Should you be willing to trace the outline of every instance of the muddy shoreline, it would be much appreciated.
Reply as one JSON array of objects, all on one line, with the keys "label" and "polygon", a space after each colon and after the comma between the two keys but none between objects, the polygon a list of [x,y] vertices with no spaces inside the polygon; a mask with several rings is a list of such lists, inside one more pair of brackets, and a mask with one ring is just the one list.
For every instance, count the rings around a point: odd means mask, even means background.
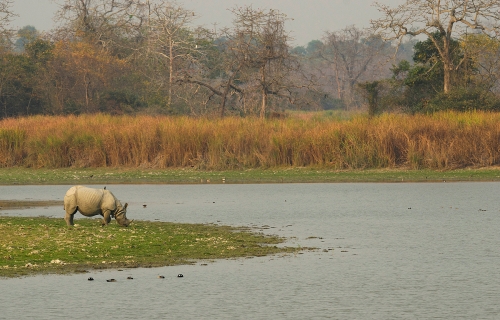
[{"label": "muddy shoreline", "polygon": [[44,201],[36,200],[0,200],[0,212],[1,210],[10,209],[27,209],[33,207],[40,207],[59,206],[63,206],[63,202],[62,201],[54,200],[42,200]]}]

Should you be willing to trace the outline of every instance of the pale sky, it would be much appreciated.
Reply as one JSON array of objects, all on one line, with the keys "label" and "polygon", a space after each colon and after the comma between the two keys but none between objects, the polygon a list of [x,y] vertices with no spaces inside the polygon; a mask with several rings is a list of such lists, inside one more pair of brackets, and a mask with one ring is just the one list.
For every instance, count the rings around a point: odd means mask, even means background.
[{"label": "pale sky", "polygon": [[[200,18],[196,20],[194,24],[210,27],[216,22],[218,27],[231,26],[233,15],[227,10],[236,6],[251,5],[255,8],[274,9],[283,13],[293,20],[286,23],[286,28],[294,39],[293,44],[298,45],[305,45],[312,40],[321,40],[325,31],[336,31],[351,25],[355,25],[359,27],[368,27],[371,19],[379,17],[378,12],[372,5],[373,0],[177,0],[176,2],[187,9],[195,11]],[[54,27],[53,16],[58,7],[52,0],[15,0],[11,9],[20,16],[14,20],[11,25],[17,29],[30,24],[40,31],[47,31]],[[403,4],[406,0],[378,0],[378,2],[392,6]],[[61,4],[63,0],[58,0]]]}]

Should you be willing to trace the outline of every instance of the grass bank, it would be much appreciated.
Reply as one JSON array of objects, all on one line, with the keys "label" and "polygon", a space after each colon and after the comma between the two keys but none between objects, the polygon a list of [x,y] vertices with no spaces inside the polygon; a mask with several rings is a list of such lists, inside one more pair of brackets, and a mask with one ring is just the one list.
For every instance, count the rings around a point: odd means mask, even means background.
[{"label": "grass bank", "polygon": [[336,170],[305,168],[289,168],[208,171],[193,169],[145,169],[123,168],[97,168],[75,169],[67,168],[55,169],[16,168],[0,168],[0,185],[45,185],[56,184],[79,185],[142,184],[188,184],[251,183],[310,183],[333,182],[429,182],[452,181],[500,181],[500,168],[495,167],[474,169],[470,168],[443,171],[426,169],[377,169],[355,170]]},{"label": "grass bank", "polygon": [[137,221],[127,228],[112,224],[101,228],[97,219],[80,219],[74,227],[67,227],[62,219],[38,217],[34,218],[18,217],[0,217],[0,232],[2,240],[0,246],[0,277],[12,277],[45,273],[67,273],[84,272],[90,269],[98,269],[134,267],[155,267],[182,264],[188,264],[201,259],[213,259],[243,257],[298,252],[299,248],[276,246],[286,240],[277,236],[269,236],[252,232],[247,228],[238,228],[214,225]]},{"label": "grass bank", "polygon": [[334,170],[383,169],[405,167],[411,169],[449,170],[458,168],[500,166],[500,113],[484,112],[459,113],[455,112],[442,112],[430,115],[389,114],[371,118],[359,116],[344,120],[318,117],[277,119],[237,118],[211,119],[182,117],[112,116],[103,114],[74,116],[43,116],[4,119],[0,121],[0,167],[57,168],[114,168],[119,167],[151,169],[192,168],[202,170],[239,170],[267,168],[288,168],[309,167]]}]

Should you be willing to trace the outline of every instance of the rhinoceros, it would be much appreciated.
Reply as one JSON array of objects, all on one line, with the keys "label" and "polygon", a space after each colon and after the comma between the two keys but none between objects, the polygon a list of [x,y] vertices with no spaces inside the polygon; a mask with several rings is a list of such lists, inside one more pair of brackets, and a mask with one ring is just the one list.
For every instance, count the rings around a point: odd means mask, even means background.
[{"label": "rhinoceros", "polygon": [[107,225],[113,216],[121,226],[128,226],[131,222],[126,216],[127,202],[123,207],[119,200],[108,190],[90,188],[82,186],[72,186],[66,193],[64,199],[64,210],[66,211],[65,220],[68,226],[74,225],[73,220],[74,214],[78,211],[83,215],[88,217],[98,215],[104,216],[103,217],[102,225]]}]

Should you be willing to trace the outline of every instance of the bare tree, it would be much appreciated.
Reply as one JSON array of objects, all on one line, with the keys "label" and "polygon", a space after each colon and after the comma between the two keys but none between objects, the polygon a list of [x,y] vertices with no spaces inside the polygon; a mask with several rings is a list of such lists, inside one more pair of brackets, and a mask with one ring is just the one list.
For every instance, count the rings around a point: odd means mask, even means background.
[{"label": "bare tree", "polygon": [[181,69],[180,65],[184,65],[188,64],[197,48],[196,36],[192,30],[192,23],[196,17],[194,12],[176,4],[170,1],[161,0],[153,3],[148,2],[147,25],[146,37],[147,37],[146,53],[157,57],[165,62],[160,62],[157,66],[163,65],[168,73],[167,79],[168,101],[168,106],[172,105],[173,88],[177,72],[176,68]]},{"label": "bare tree", "polygon": [[236,93],[242,95],[245,93],[244,89],[236,85],[235,82],[239,81],[239,76],[243,66],[241,62],[233,57],[231,50],[228,49],[231,42],[225,38],[221,38],[215,33],[208,32],[207,35],[205,45],[199,47],[200,53],[194,61],[195,65],[193,68],[183,70],[183,77],[177,80],[181,83],[187,83],[203,87],[208,90],[208,98],[206,104],[215,96],[220,97],[219,108],[220,117],[224,117],[228,100],[230,96]]},{"label": "bare tree", "polygon": [[16,16],[11,10],[10,8],[14,0],[0,0],[0,46],[4,47],[9,46],[11,41],[12,31],[9,27],[9,25],[13,17]]},{"label": "bare tree", "polygon": [[355,105],[355,85],[361,81],[377,79],[381,77],[383,70],[388,70],[386,58],[389,46],[377,36],[372,34],[367,30],[360,29],[353,26],[349,26],[344,29],[334,32],[326,32],[324,39],[324,44],[319,52],[322,59],[328,62],[332,69],[337,89],[337,98],[344,101],[348,105]]},{"label": "bare tree", "polygon": [[425,35],[430,39],[436,48],[444,68],[444,92],[448,93],[452,88],[452,73],[459,69],[464,60],[454,63],[451,42],[453,38],[464,34],[467,28],[475,30],[479,30],[492,36],[500,37],[500,2],[496,0],[407,0],[405,3],[394,8],[375,2],[375,6],[383,14],[382,18],[370,21],[373,27],[385,40],[401,39],[407,35],[415,36]]},{"label": "bare tree", "polygon": [[290,99],[290,83],[287,83],[290,73],[298,67],[290,53],[289,36],[285,29],[286,15],[274,10],[267,11],[259,9],[255,10],[250,6],[238,7],[231,10],[235,16],[234,29],[227,35],[231,42],[229,49],[236,62],[244,68],[247,82],[254,82],[261,93],[260,117],[264,117],[267,109],[269,95],[274,95]]},{"label": "bare tree", "polygon": [[251,7],[237,7],[231,10],[235,16],[232,28],[225,28],[211,37],[215,39],[212,47],[207,49],[212,51],[213,55],[208,55],[203,65],[199,64],[195,71],[184,76],[180,81],[202,86],[209,90],[211,94],[221,98],[220,109],[220,115],[224,116],[227,101],[231,95],[238,95],[243,106],[243,112],[247,112],[247,100],[253,99],[258,93],[259,99],[259,113],[262,118],[266,115],[270,96],[294,102],[296,90],[306,86],[298,80],[300,75],[300,64],[290,52],[289,39],[284,27],[286,16],[274,10],[256,10]]},{"label": "bare tree", "polygon": [[59,37],[83,39],[99,44],[104,48],[111,49],[118,45],[133,32],[142,21],[138,13],[140,9],[144,4],[142,0],[57,0],[59,3],[59,9],[56,15],[56,21],[60,22]]}]

